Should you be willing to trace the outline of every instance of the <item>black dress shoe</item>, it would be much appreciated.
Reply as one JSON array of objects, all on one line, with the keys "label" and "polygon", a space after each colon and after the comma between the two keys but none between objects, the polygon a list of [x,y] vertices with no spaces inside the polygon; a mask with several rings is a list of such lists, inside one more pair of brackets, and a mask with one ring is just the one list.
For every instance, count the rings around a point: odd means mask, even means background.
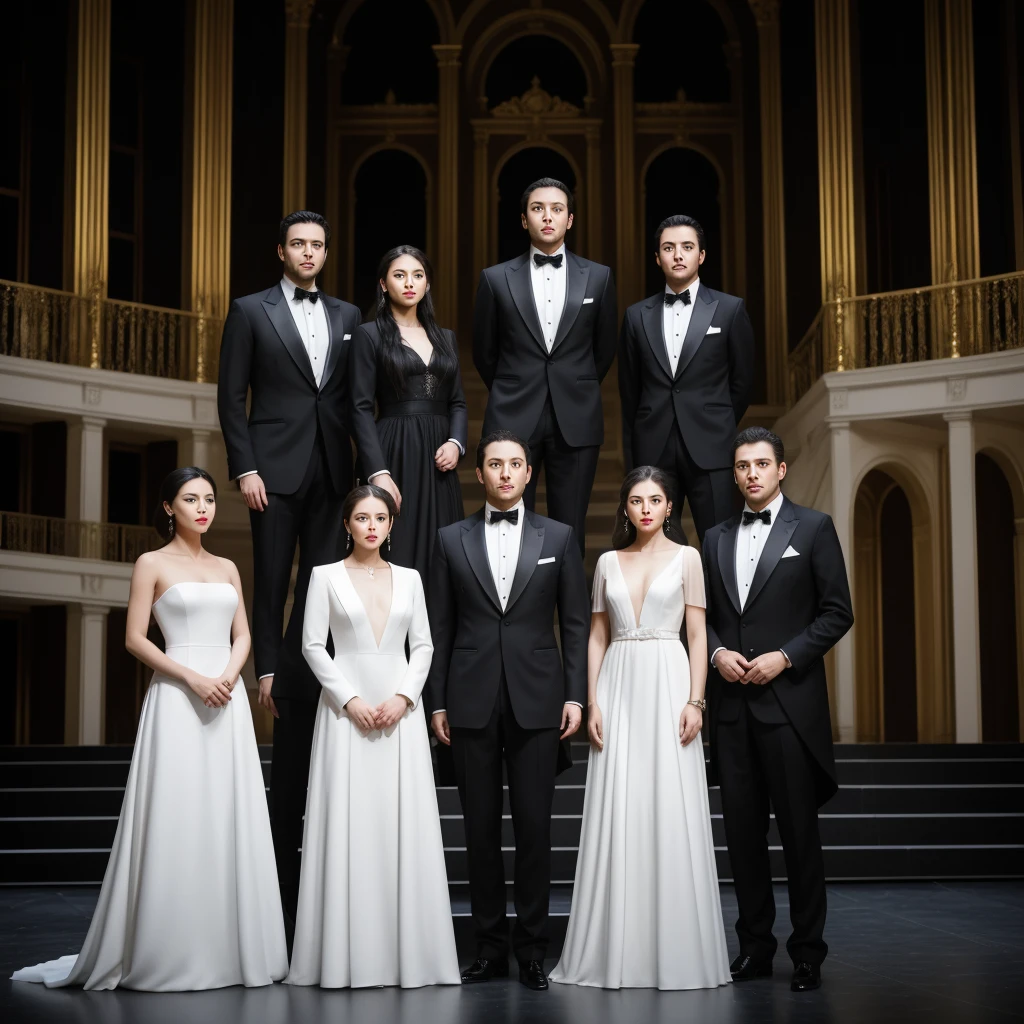
[{"label": "black dress shoe", "polygon": [[542,961],[533,960],[520,965],[519,976],[520,983],[533,990],[546,990],[548,986],[548,980],[544,972]]},{"label": "black dress shoe", "polygon": [[805,962],[800,962],[795,965],[791,983],[791,991],[798,992],[814,990],[821,986],[821,980],[820,965],[816,965]]},{"label": "black dress shoe", "polygon": [[731,975],[734,982],[738,982],[771,977],[773,972],[772,960],[757,960],[749,955],[740,954],[732,963],[730,967]]},{"label": "black dress shoe", "polygon": [[509,971],[507,959],[499,960],[483,958],[479,958],[461,973],[461,980],[463,984],[467,984],[490,981],[494,978],[507,978]]}]

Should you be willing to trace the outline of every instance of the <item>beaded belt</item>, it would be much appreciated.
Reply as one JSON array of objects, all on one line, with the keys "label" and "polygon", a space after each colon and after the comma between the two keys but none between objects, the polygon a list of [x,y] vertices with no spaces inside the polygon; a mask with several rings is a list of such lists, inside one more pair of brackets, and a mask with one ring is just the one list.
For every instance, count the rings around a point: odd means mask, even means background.
[{"label": "beaded belt", "polygon": [[678,642],[680,638],[679,632],[667,629],[650,627],[618,630],[612,638],[612,642],[629,641],[662,640],[674,640]]}]

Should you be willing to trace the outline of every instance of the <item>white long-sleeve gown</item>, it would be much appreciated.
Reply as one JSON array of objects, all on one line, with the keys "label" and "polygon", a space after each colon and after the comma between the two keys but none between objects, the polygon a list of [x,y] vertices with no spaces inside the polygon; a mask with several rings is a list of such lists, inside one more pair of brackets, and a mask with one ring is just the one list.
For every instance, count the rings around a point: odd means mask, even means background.
[{"label": "white long-sleeve gown", "polygon": [[599,558],[593,584],[593,611],[608,613],[611,639],[599,672],[596,697],[603,716],[604,749],[590,751],[580,844],[570,919],[561,958],[550,981],[608,988],[645,987],[664,989],[711,988],[731,982],[716,866],[702,744],[699,736],[683,748],[679,738],[679,719],[690,692],[689,662],[679,635],[686,604],[705,607],[705,592],[700,557],[693,547],[682,547],[649,586],[638,623],[616,551]]},{"label": "white long-sleeve gown", "polygon": [[[307,598],[303,635],[303,652],[322,686],[313,741],[305,817],[297,917],[289,984],[329,987],[418,986],[460,983],[443,849],[426,725],[418,704],[433,652],[422,584],[417,571],[392,565],[392,604],[378,647],[369,618],[342,562],[313,570]],[[392,728],[363,735],[342,709],[357,694],[373,707],[399,692],[415,703]],[[334,660],[325,649],[329,630],[335,644]],[[407,637],[411,656],[404,654]]]},{"label": "white long-sleeve gown", "polygon": [[[123,988],[161,992],[203,990],[237,985],[264,986],[283,978],[287,970],[287,952],[265,789],[247,694],[240,681],[225,708],[209,708],[188,686],[157,672],[146,692],[118,825],[94,916],[80,953],[15,972],[12,980],[97,989]],[[164,637],[168,657],[207,676],[219,675],[231,656],[231,627],[239,599],[233,586],[226,583],[183,582],[173,585],[154,603],[153,613]]]}]

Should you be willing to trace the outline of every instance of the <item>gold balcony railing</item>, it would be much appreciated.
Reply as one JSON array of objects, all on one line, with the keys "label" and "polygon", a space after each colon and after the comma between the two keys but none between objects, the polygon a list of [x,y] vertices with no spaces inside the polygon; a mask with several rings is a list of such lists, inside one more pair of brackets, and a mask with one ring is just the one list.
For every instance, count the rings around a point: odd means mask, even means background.
[{"label": "gold balcony railing", "polygon": [[787,399],[791,407],[826,372],[966,356],[1024,347],[1024,271],[1010,274],[871,295],[848,297],[840,295],[823,305],[807,332],[790,354]]},{"label": "gold balcony railing", "polygon": [[132,563],[143,553],[161,546],[162,542],[152,527],[69,520],[21,513],[0,512],[0,549],[23,552],[96,559],[115,562]]},{"label": "gold balcony railing", "polygon": [[197,382],[216,380],[218,350],[222,322],[198,312],[175,310],[105,298],[98,293],[86,296],[20,283],[0,280],[0,354],[74,365]]}]

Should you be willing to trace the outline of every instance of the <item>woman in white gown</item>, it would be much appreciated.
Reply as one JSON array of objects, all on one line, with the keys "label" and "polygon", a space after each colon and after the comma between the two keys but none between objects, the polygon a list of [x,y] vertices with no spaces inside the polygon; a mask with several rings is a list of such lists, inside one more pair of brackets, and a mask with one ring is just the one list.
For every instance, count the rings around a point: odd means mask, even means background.
[{"label": "woman in white gown", "polygon": [[[612,550],[599,558],[594,577],[589,662],[588,731],[592,743],[571,915],[561,958],[549,980],[605,988],[646,987],[665,989],[713,988],[731,981],[721,906],[700,732],[707,661],[704,581],[698,551],[672,540],[670,489],[664,472],[654,467],[638,467],[624,480]],[[679,635],[685,619],[689,660]]]},{"label": "woman in white gown", "polygon": [[[174,471],[163,483],[157,529],[170,543],[139,558],[133,571],[127,617],[126,648],[155,672],[144,700],[121,812],[98,902],[81,952],[14,973],[13,980],[96,989],[125,988],[148,991],[204,990],[236,985],[263,986],[285,977],[287,953],[264,783],[245,686],[236,686],[251,645],[237,569],[232,562],[204,551],[201,539],[213,522],[216,506],[216,484],[204,470],[193,467]],[[146,638],[151,612],[165,638],[166,654]]]},{"label": "woman in white gown", "polygon": [[[352,547],[346,560],[313,569],[304,618],[303,651],[322,687],[314,735],[305,815],[298,906],[289,984],[335,987],[416,986],[460,983],[443,849],[426,724],[416,706],[431,663],[432,647],[422,583],[416,570],[388,564],[380,555],[397,512],[390,493],[368,484],[349,493],[343,512]],[[325,650],[329,633],[334,638],[334,659]]]}]

